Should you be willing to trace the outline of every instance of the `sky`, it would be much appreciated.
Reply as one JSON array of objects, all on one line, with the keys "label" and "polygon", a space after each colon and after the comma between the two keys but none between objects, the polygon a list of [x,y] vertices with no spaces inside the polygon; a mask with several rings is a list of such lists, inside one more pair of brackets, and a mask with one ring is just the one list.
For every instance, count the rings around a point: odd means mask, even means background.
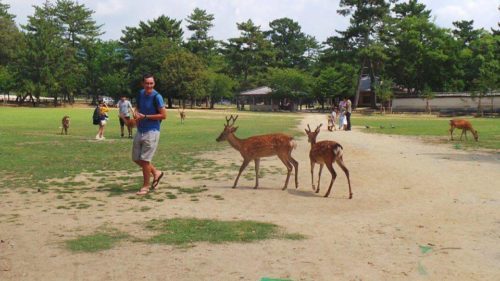
[{"label": "sky", "polygon": [[[263,30],[269,30],[269,22],[279,18],[288,17],[299,23],[303,32],[314,37],[320,42],[324,42],[327,38],[336,34],[335,30],[345,30],[349,23],[349,18],[337,14],[336,11],[339,7],[339,0],[155,0],[79,0],[78,3],[95,12],[93,18],[97,23],[103,25],[102,29],[105,33],[101,38],[105,40],[113,39],[118,40],[122,35],[122,31],[126,26],[133,27],[138,26],[139,22],[151,20],[163,15],[178,20],[183,20],[182,25],[185,32],[185,39],[190,34],[185,27],[187,23],[185,19],[197,8],[203,9],[215,17],[212,28],[209,34],[217,40],[225,40],[240,36],[235,23],[245,22],[250,19]],[[474,20],[474,27],[488,29],[492,27],[497,28],[497,24],[500,20],[499,0],[419,0],[431,10],[432,19],[439,27],[452,28],[452,22],[459,20]],[[10,5],[10,13],[16,15],[16,23],[25,25],[28,16],[33,14],[34,10],[33,5],[41,6],[46,0],[0,0],[0,2]]]}]

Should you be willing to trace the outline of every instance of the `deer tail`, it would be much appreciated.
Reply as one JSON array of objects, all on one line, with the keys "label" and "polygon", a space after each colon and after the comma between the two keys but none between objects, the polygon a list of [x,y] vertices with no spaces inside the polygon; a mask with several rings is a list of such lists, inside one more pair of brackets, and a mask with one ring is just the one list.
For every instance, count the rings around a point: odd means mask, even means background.
[{"label": "deer tail", "polygon": [[292,138],[290,141],[290,145],[292,148],[292,150],[296,149],[297,145],[297,144]]},{"label": "deer tail", "polygon": [[335,155],[339,158],[341,158],[343,155],[343,148],[340,144],[336,143],[335,145],[334,143],[333,149],[332,147],[333,151],[334,155]]}]

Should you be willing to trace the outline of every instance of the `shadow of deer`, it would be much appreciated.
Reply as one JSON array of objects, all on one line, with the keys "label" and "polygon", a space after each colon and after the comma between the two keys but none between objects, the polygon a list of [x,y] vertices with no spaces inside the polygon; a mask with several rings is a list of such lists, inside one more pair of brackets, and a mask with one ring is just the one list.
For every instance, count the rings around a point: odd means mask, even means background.
[{"label": "shadow of deer", "polygon": [[287,169],[287,175],[283,190],[286,190],[293,167],[295,168],[295,187],[298,188],[298,162],[291,156],[292,150],[297,148],[292,136],[280,133],[255,136],[250,137],[246,139],[240,139],[234,134],[238,128],[233,126],[239,116],[234,117],[231,115],[229,119],[226,116],[226,124],[224,125],[224,129],[216,140],[218,142],[227,140],[233,148],[240,152],[240,153],[243,158],[243,162],[240,168],[232,188],[236,187],[241,174],[243,171],[252,160],[255,162],[255,166],[256,180],[254,190],[259,186],[259,170],[260,158],[264,157],[268,157],[276,155],[283,163]]}]

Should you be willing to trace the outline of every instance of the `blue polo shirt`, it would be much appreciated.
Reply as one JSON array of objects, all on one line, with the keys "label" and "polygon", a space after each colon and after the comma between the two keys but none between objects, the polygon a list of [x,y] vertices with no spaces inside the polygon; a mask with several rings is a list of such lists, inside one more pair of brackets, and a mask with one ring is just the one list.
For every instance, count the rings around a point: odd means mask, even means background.
[{"label": "blue polo shirt", "polygon": [[[138,98],[139,104],[139,111],[141,114],[150,115],[158,114],[159,110],[164,107],[164,103],[163,98],[156,90],[153,90],[151,94],[146,94],[144,89],[139,92]],[[160,131],[160,121],[158,120],[143,119],[138,122],[137,127],[139,132],[144,133],[150,131]],[[157,101],[152,101],[154,97]],[[157,104],[157,108],[153,107]]]}]

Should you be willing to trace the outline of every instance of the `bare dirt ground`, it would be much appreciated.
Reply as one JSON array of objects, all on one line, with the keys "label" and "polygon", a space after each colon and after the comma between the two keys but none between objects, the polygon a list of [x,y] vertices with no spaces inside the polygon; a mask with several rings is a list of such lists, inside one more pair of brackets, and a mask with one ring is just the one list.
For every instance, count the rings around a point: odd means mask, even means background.
[{"label": "bare dirt ground", "polygon": [[[1,195],[0,238],[0,280],[259,280],[263,277],[284,278],[301,280],[500,280],[500,154],[457,150],[448,145],[428,144],[417,138],[387,136],[362,133],[355,126],[352,132],[320,132],[319,139],[334,139],[344,146],[344,160],[351,174],[354,197],[349,201],[346,177],[336,165],[338,176],[329,198],[322,198],[330,179],[328,171],[323,170],[322,189],[318,195],[311,191],[307,138],[298,138],[298,146],[293,155],[299,162],[299,189],[295,189],[292,181],[287,191],[280,191],[286,174],[267,173],[260,181],[260,189],[253,190],[254,177],[241,177],[238,189],[230,189],[236,170],[227,171],[232,177],[227,180],[197,182],[187,175],[167,173],[166,181],[183,186],[207,185],[208,190],[196,203],[185,197],[161,202],[132,200],[127,196],[110,197],[89,190],[82,197],[94,196],[106,203],[99,207],[66,210],[57,208],[56,193],[8,192]],[[110,250],[93,253],[73,253],[64,248],[64,241],[80,235],[92,233],[101,225],[114,227],[135,237],[151,236],[139,224],[148,220],[175,217],[210,218],[224,220],[254,220],[274,223],[284,227],[289,232],[305,234],[306,240],[268,240],[247,244],[232,243],[222,244],[199,243],[187,248],[123,241]],[[229,147],[226,151],[203,156],[219,161],[240,164],[240,155]],[[301,130],[309,123],[313,126],[326,121],[324,115],[305,115]],[[261,168],[283,167],[276,157],[261,161]],[[212,200],[215,195],[221,196],[225,200]],[[253,173],[253,165],[249,165],[247,173]],[[90,187],[97,183],[88,182]]]}]

